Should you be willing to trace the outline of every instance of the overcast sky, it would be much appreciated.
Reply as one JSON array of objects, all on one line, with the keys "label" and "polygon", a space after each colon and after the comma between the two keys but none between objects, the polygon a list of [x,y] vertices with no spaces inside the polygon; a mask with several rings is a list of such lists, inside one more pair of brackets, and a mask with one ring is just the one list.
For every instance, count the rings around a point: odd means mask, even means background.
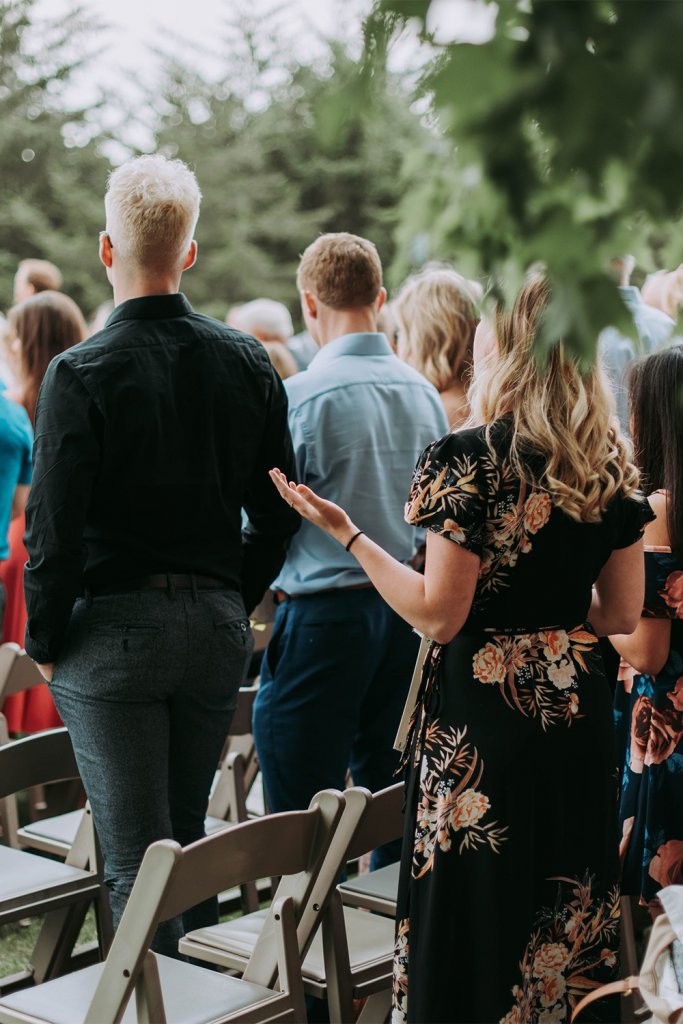
[{"label": "overcast sky", "polygon": [[[91,116],[95,124],[116,127],[117,97],[123,97],[123,109],[136,105],[136,78],[148,87],[158,76],[159,58],[154,49],[201,61],[202,71],[210,75],[220,63],[211,60],[210,51],[216,52],[227,23],[245,12],[277,27],[278,37],[286,41],[287,50],[303,62],[323,51],[325,38],[343,38],[360,48],[363,16],[371,9],[372,0],[36,0],[37,15],[56,16],[72,10],[76,1],[104,27],[91,38],[92,49],[102,51],[76,78],[69,100],[78,104],[93,102],[103,90],[109,109],[93,111]],[[445,41],[455,38],[477,42],[483,41],[493,30],[498,5],[488,0],[432,0],[430,27]],[[421,63],[420,48],[415,36],[408,32],[394,51],[392,64],[398,67],[416,67]],[[144,147],[145,140],[134,127],[132,141]],[[131,128],[125,124],[120,127],[123,134]]]}]

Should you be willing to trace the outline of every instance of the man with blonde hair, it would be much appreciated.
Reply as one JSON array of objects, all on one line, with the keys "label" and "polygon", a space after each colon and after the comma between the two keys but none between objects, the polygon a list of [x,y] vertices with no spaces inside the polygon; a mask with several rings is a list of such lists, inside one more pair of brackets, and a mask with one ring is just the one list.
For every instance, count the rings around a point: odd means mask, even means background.
[{"label": "man with blonde hair", "polygon": [[[198,249],[193,237],[201,196],[194,174],[181,162],[150,155],[127,162],[111,175],[105,200],[106,226],[100,237],[100,257],[113,288],[115,307],[101,331],[51,361],[37,408],[33,485],[27,511],[26,648],[50,683],[56,705],[70,733],[100,839],[116,925],[121,915],[147,845],[168,836],[184,845],[202,837],[209,790],[251,652],[248,614],[280,568],[298,518],[280,502],[266,472],[281,459],[294,471],[285,392],[261,344],[219,322],[195,313],[178,289],[182,273],[194,264]],[[217,921],[215,900],[159,927],[153,947],[174,956],[182,929]],[[240,532],[243,507],[250,525]]]},{"label": "man with blonde hair", "polygon": [[[392,745],[417,653],[417,637],[380,597],[351,553],[306,521],[293,539],[276,585],[279,604],[272,638],[263,662],[254,718],[255,737],[270,808],[276,812],[305,807],[317,789],[343,786],[348,767],[355,782],[374,791],[391,784],[397,761]],[[286,380],[299,482],[310,484],[320,496],[341,503],[361,529],[396,557],[406,562],[415,553],[415,530],[403,521],[403,509],[417,457],[428,443],[447,432],[447,422],[436,389],[415,370],[398,360],[384,335],[377,331],[377,316],[385,301],[380,259],[372,242],[346,232],[320,236],[303,254],[297,276],[305,324],[320,349],[306,371]],[[398,854],[396,849],[382,853],[375,863]]]},{"label": "man with blonde hair", "polygon": [[46,260],[38,259],[25,259],[20,262],[14,281],[14,305],[18,304],[40,292],[48,290],[59,291],[62,286],[62,274],[54,264]]}]

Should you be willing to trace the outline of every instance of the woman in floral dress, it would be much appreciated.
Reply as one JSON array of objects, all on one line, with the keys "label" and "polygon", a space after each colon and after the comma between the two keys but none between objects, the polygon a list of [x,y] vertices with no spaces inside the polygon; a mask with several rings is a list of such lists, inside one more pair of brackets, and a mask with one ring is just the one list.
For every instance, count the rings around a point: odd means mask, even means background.
[{"label": "woman in floral dress", "polygon": [[683,391],[683,346],[676,345],[635,364],[630,381],[632,426],[636,454],[650,502],[658,518],[645,528],[645,557],[646,590],[643,617],[633,635],[611,639],[630,667],[622,675],[615,697],[616,726],[622,766],[620,810],[623,891],[651,909],[653,916],[662,911],[656,893],[664,886],[683,883],[683,411],[680,404]]},{"label": "woman in floral dress", "polygon": [[[409,743],[406,824],[398,904],[393,1021],[560,1023],[587,991],[614,978],[619,940],[616,768],[610,693],[603,671],[596,636],[632,630],[637,624],[643,590],[641,527],[652,514],[636,493],[637,476],[613,416],[612,402],[599,366],[583,372],[560,342],[551,349],[543,372],[532,351],[549,298],[545,281],[536,277],[522,290],[510,315],[479,327],[475,341],[472,409],[479,425],[445,437],[426,448],[415,472],[406,512],[407,520],[428,530],[425,577],[396,562],[364,535],[340,508],[272,473],[283,498],[350,549],[384,598],[421,632],[432,638]],[[617,1020],[614,1008],[597,1003],[585,1019]]]}]

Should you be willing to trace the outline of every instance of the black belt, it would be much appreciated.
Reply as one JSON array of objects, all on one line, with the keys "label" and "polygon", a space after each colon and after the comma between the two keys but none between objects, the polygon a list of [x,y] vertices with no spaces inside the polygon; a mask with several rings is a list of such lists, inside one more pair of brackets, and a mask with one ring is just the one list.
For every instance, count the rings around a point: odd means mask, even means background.
[{"label": "black belt", "polygon": [[228,585],[224,580],[199,574],[180,574],[168,573],[166,574],[152,574],[117,583],[90,586],[86,586],[86,591],[93,596],[146,590],[165,589],[171,592],[178,590],[201,590],[228,589]]}]

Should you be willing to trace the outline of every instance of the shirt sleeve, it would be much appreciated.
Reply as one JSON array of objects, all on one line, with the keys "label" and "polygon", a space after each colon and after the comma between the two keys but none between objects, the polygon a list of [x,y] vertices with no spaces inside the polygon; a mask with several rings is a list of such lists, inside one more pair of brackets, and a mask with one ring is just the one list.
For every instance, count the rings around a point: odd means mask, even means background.
[{"label": "shirt sleeve", "polygon": [[613,548],[618,549],[627,547],[635,543],[642,538],[645,525],[657,518],[649,503],[643,498],[630,496],[620,498],[619,511]]},{"label": "shirt sleeve", "polygon": [[405,512],[405,521],[442,536],[478,555],[483,551],[485,535],[487,500],[485,471],[481,442],[470,433],[448,435],[425,449],[416,466]]},{"label": "shirt sleeve", "polygon": [[300,526],[300,517],[283,501],[268,474],[271,468],[278,467],[291,479],[296,479],[296,469],[288,420],[287,396],[281,380],[271,367],[269,402],[262,442],[253,469],[244,504],[249,520],[242,532],[243,554],[243,566],[242,570],[244,603],[248,613],[257,605],[283,565],[290,539]]},{"label": "shirt sleeve", "polygon": [[26,545],[29,558],[24,577],[28,618],[25,637],[25,649],[37,663],[50,663],[58,659],[75,600],[82,590],[86,550],[83,535],[93,484],[101,462],[102,417],[84,384],[69,362],[58,358],[49,366],[41,389],[37,408],[32,485],[26,510]]}]

